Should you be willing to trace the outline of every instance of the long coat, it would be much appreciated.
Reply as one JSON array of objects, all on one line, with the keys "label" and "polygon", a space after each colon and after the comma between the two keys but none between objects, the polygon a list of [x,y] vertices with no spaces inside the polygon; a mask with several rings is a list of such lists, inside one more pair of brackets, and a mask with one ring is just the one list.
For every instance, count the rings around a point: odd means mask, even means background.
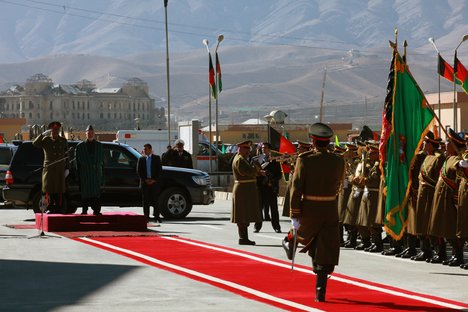
[{"label": "long coat", "polygon": [[[103,174],[104,160],[102,143],[95,141],[92,143],[88,143],[85,141],[78,144],[76,148],[76,160],[80,185],[81,198],[85,199],[88,198],[99,198],[101,193],[100,189],[104,181]],[[93,148],[88,144],[94,144]]]},{"label": "long coat", "polygon": [[416,205],[414,209],[414,217],[408,219],[408,233],[415,235],[428,235],[428,227],[434,196],[435,189],[439,175],[440,170],[446,158],[442,154],[438,153],[433,155],[427,155],[420,169],[420,172],[418,178],[419,182]]},{"label": "long coat", "polygon": [[377,227],[380,225],[375,223],[377,212],[378,214],[379,189],[381,177],[381,172],[379,166],[380,163],[377,161],[368,172],[366,176],[365,188],[362,196],[360,205],[358,218],[356,222],[358,225],[366,227]]},{"label": "long coat", "polygon": [[463,172],[459,188],[458,206],[457,211],[457,232],[456,234],[458,238],[468,239],[468,179],[467,175]]},{"label": "long coat", "polygon": [[291,195],[291,213],[293,218],[298,218],[300,223],[297,233],[298,242],[311,246],[309,253],[313,258],[313,262],[320,265],[338,265],[340,244],[337,199],[337,195],[344,177],[344,160],[340,157],[334,154],[330,153],[325,149],[319,149],[316,153],[309,152],[303,153],[298,157],[292,182]]},{"label": "long coat", "polygon": [[420,151],[416,156],[410,171],[411,184],[410,188],[408,204],[407,228],[407,232],[410,234],[416,235],[415,227],[416,217],[417,219],[416,210],[418,193],[419,185],[419,176],[424,159],[427,157],[427,153]]},{"label": "long coat", "polygon": [[[363,194],[363,190],[362,186],[353,184],[351,192],[349,196],[346,208],[346,212],[344,216],[343,224],[352,225],[357,225],[357,221],[359,214],[359,210],[361,201]],[[357,166],[355,171],[355,175],[356,178],[360,176],[365,176],[365,172],[366,168],[363,168],[364,164],[365,163],[361,162]]]},{"label": "long coat", "polygon": [[232,193],[232,204],[231,223],[247,224],[251,222],[262,222],[262,213],[259,204],[259,194],[257,186],[257,180],[256,178],[257,172],[256,168],[252,165],[243,157],[239,154],[235,155],[232,165],[232,168],[235,181]]},{"label": "long coat", "polygon": [[56,194],[65,193],[66,189],[65,178],[65,171],[69,166],[69,161],[67,157],[67,152],[68,148],[66,139],[59,136],[55,141],[49,136],[44,136],[41,134],[33,141],[33,145],[38,148],[42,148],[44,152],[44,159],[42,175],[42,193]]},{"label": "long coat", "polygon": [[338,197],[338,209],[339,219],[340,223],[344,223],[344,221],[348,212],[347,207],[348,202],[352,189],[351,181],[353,179],[357,164],[356,162],[356,158],[345,158],[345,176],[342,189]]},{"label": "long coat", "polygon": [[458,194],[459,182],[457,178],[457,165],[461,158],[460,156],[449,156],[446,160],[442,167],[436,186],[429,224],[428,233],[433,236],[446,238],[449,239],[455,239],[456,235],[457,213],[455,197]]}]

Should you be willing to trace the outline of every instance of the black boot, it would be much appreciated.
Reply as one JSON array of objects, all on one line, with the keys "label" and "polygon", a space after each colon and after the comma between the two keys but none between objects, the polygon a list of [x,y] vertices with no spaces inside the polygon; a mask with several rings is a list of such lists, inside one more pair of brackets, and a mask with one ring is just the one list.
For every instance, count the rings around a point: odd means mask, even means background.
[{"label": "black boot", "polygon": [[353,249],[357,250],[365,250],[365,249],[370,247],[371,246],[371,242],[370,237],[366,237],[368,238],[364,238],[360,241],[362,242]]},{"label": "black boot", "polygon": [[289,236],[287,236],[283,239],[282,244],[282,246],[286,253],[288,259],[291,260],[292,260],[294,251],[294,244],[289,238]]},{"label": "black boot", "polygon": [[357,232],[356,228],[351,228],[349,232],[349,238],[347,242],[345,243],[344,247],[347,248],[355,248],[357,244],[356,242],[357,240]]},{"label": "black boot", "polygon": [[247,226],[239,226],[238,224],[239,241],[239,245],[255,245],[255,242],[248,239],[248,230]]},{"label": "black boot", "polygon": [[316,291],[315,302],[324,302],[326,293],[327,281],[328,277],[326,273],[322,272],[317,272],[316,281]]}]

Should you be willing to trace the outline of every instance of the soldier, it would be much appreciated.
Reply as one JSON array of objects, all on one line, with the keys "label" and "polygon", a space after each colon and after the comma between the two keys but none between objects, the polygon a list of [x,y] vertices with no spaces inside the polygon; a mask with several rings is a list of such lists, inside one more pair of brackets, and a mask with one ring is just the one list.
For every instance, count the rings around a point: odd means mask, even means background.
[{"label": "soldier", "polygon": [[41,134],[33,141],[33,145],[38,148],[42,148],[44,152],[44,160],[42,176],[42,193],[46,196],[47,210],[51,213],[66,213],[66,207],[64,204],[64,194],[66,191],[66,187],[65,180],[69,172],[69,163],[67,155],[67,140],[64,138],[59,136],[61,126],[60,122],[55,121],[50,123],[47,130]]},{"label": "soldier", "polygon": [[[334,271],[334,266],[338,264],[340,247],[337,202],[337,198],[344,175],[344,160],[338,156],[328,152],[327,147],[333,134],[332,128],[322,123],[317,123],[311,126],[310,130],[316,151],[303,153],[298,157],[292,182],[291,195],[291,214],[293,227],[297,232],[297,241],[305,246],[301,252],[307,251],[312,259],[313,271],[317,274],[316,283],[316,294],[315,301],[322,302],[325,298],[328,275]],[[288,246],[290,251],[292,246]]]},{"label": "soldier", "polygon": [[423,146],[426,156],[420,168],[418,179],[418,187],[416,205],[409,207],[408,218],[408,233],[418,236],[420,243],[420,252],[411,258],[411,260],[418,261],[425,261],[432,258],[432,252],[428,235],[428,226],[431,208],[433,200],[435,188],[440,170],[444,162],[445,158],[438,150],[440,145],[440,139],[435,139],[433,133],[429,130],[424,139]]},{"label": "soldier", "polygon": [[239,245],[255,245],[254,241],[249,240],[248,235],[248,227],[251,222],[261,222],[262,220],[261,210],[259,207],[258,191],[256,183],[257,170],[255,166],[251,165],[247,159],[249,157],[252,141],[247,141],[237,144],[238,151],[233,161],[232,168],[235,181],[232,193],[233,202],[231,220],[232,223],[237,223],[239,236]]},{"label": "soldier", "polygon": [[[347,204],[347,209],[343,223],[348,226],[349,232],[349,238],[348,242],[343,246],[346,248],[357,248],[357,243],[356,241],[358,232],[356,227],[359,214],[360,203],[363,195],[364,187],[364,178],[368,169],[365,164],[367,155],[365,145],[360,144],[361,147],[358,148],[358,154],[360,157],[360,159],[356,159],[357,164],[356,169],[353,176],[351,181],[352,187]],[[358,249],[364,249],[370,247],[371,243],[369,237],[364,237]]]},{"label": "soldier", "polygon": [[465,149],[465,141],[464,134],[460,135],[449,128],[447,150],[448,156],[443,165],[435,189],[434,200],[429,221],[429,234],[436,237],[445,239],[449,241],[453,248],[453,254],[451,258],[443,261],[445,248],[443,244],[439,247],[442,251],[439,251],[440,255],[439,259],[432,259],[431,263],[440,263],[451,266],[458,266],[463,263],[463,246],[460,246],[456,236],[457,212],[456,208],[459,185],[459,179],[457,176],[457,168],[458,164],[461,159],[461,154]]},{"label": "soldier", "polygon": [[[367,169],[365,170],[366,174],[364,178],[364,190],[360,205],[358,220],[357,218],[358,229],[362,239],[365,240],[371,241],[371,245],[363,249],[369,252],[383,252],[383,244],[381,235],[382,231],[382,227],[377,223],[375,222],[378,208],[379,192],[379,188],[381,177],[379,157],[379,148],[377,142],[368,142],[367,149],[368,159],[366,162]],[[358,249],[359,246],[355,248]]]},{"label": "soldier", "polygon": [[76,148],[76,160],[80,185],[80,190],[83,208],[82,209],[82,214],[87,214],[88,205],[93,209],[94,215],[101,215],[101,205],[100,200],[101,190],[101,186],[104,180],[103,175],[104,160],[103,159],[103,148],[101,143],[95,140],[95,133],[92,125],[88,125],[86,129],[86,140],[78,144]]},{"label": "soldier", "polygon": [[[290,218],[290,192],[292,180],[292,178],[290,178],[288,182],[287,187],[285,192],[282,216]],[[309,142],[298,141],[297,154],[298,155],[299,155],[310,150],[312,146]],[[291,164],[291,168],[290,175],[288,176],[292,177],[294,172],[294,167],[292,163]]]},{"label": "soldier", "polygon": [[[460,170],[461,171],[459,174],[461,178],[458,201],[457,218],[457,236],[460,240],[460,243],[466,242],[468,238],[468,154],[466,151],[463,156],[463,160],[459,162]],[[468,264],[460,264],[460,267],[468,271]]]},{"label": "soldier", "polygon": [[168,158],[167,162],[172,164],[172,166],[186,168],[193,169],[192,157],[190,153],[183,149],[185,144],[183,140],[179,139],[178,138],[175,142],[175,147],[174,152],[169,155],[169,160]]}]

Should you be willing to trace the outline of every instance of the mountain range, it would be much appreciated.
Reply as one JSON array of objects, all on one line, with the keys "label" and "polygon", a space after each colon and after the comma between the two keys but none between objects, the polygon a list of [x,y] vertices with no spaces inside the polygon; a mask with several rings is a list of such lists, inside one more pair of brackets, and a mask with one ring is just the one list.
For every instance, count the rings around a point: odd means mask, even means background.
[{"label": "mountain range", "polygon": [[[398,28],[398,40],[401,52],[403,40],[408,40],[407,59],[414,76],[425,92],[438,92],[437,54],[428,38],[433,37],[442,55],[449,63],[453,63],[453,51],[464,34],[468,33],[468,6],[464,0],[330,0],[326,1],[314,0],[169,0],[167,8],[171,98],[171,112],[176,120],[199,118],[206,124],[208,113],[208,54],[201,40],[208,39],[213,53],[218,34],[223,34],[225,39],[219,46],[219,54],[223,76],[223,90],[219,98],[220,124],[240,121],[263,116],[273,110],[280,109],[289,115],[287,122],[308,123],[317,120],[323,87],[324,121],[331,122],[351,121],[358,126],[364,123],[378,124],[387,82],[388,69],[391,56],[388,40],[394,41],[394,28]],[[84,79],[92,80],[99,87],[118,87],[128,78],[137,77],[147,82],[158,106],[167,107],[165,17],[164,1],[92,0],[0,0],[0,86],[3,90],[16,83],[22,83],[35,73],[45,73],[57,83],[68,84]],[[457,53],[461,61],[468,64],[468,46],[461,45]],[[449,91],[452,85],[442,81],[442,91]]]}]

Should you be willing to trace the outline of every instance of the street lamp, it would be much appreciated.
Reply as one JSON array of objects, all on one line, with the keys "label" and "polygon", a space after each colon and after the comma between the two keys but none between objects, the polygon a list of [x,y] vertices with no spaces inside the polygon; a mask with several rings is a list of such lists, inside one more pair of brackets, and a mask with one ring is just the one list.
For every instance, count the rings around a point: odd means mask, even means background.
[{"label": "street lamp", "polygon": [[167,92],[167,104],[168,124],[167,122],[168,128],[168,145],[172,144],[171,143],[171,139],[170,110],[170,87],[169,56],[168,35],[168,23],[167,10],[168,0],[164,0],[165,14],[165,26],[166,48],[166,70]]},{"label": "street lamp", "polygon": [[[212,171],[211,157],[212,139],[212,127],[211,129],[212,124],[212,120],[211,111],[212,111],[211,104],[211,86],[209,82],[208,88],[208,92],[209,110],[209,144],[210,148],[209,157],[209,173],[213,172]],[[202,41],[206,48],[208,53],[208,58],[209,64],[212,64],[210,51],[209,48],[209,43],[207,39],[205,39]],[[210,71],[209,74],[210,76]]]},{"label": "street lamp", "polygon": [[136,130],[140,130],[140,121],[141,119],[137,117],[137,118],[134,119],[134,120],[136,123]]},{"label": "street lamp", "polygon": [[[438,75],[438,112],[439,120],[441,117],[441,78],[439,73]],[[434,47],[438,54],[438,69],[440,65],[440,63],[439,65],[440,59],[440,52],[435,43],[435,40],[431,37],[427,39]],[[440,122],[438,128],[439,132],[439,136],[441,133],[441,127]],[[455,108],[454,111],[455,113]],[[455,115],[454,118],[455,120]]]},{"label": "street lamp", "polygon": [[453,97],[454,117],[454,131],[457,131],[458,126],[457,117],[458,119],[457,112],[456,93],[456,86],[457,66],[457,51],[460,46],[464,41],[468,40],[468,34],[464,35],[459,43],[455,49],[454,56],[454,69],[453,84],[454,82],[453,88],[454,92]]},{"label": "street lamp", "polygon": [[270,142],[271,140],[271,125],[270,125],[273,118],[274,117],[269,114],[267,115],[265,115],[264,118],[267,122],[267,137],[268,135],[267,139],[268,143],[272,143]]}]

